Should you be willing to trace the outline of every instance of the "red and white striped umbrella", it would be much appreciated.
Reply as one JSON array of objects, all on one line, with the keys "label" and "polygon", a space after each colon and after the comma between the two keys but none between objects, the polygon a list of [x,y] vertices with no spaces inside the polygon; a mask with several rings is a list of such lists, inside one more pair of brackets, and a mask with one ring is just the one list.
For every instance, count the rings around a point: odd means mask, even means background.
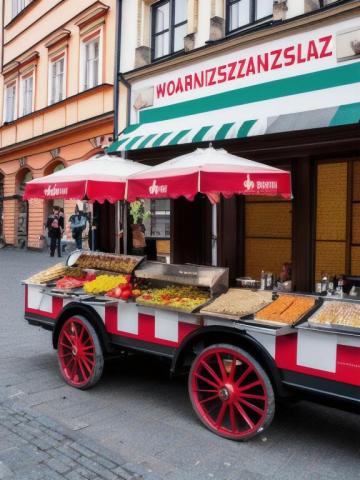
[{"label": "red and white striped umbrella", "polygon": [[198,149],[191,153],[176,158],[135,174],[128,178],[128,189],[127,200],[132,201],[138,198],[176,198],[183,196],[192,201],[197,193],[206,194],[212,203],[218,202],[220,194],[227,198],[235,194],[250,195],[279,196],[289,200],[292,196],[291,183],[291,174],[286,171],[230,154],[223,149],[216,150],[212,147],[205,149]]},{"label": "red and white striped umbrella", "polygon": [[24,196],[24,200],[35,199],[82,199],[86,198],[91,201],[97,201],[102,203],[106,200],[113,203],[119,200],[124,200],[126,195],[126,183],[129,176],[149,168],[143,164],[119,158],[119,157],[100,154],[88,160],[80,162],[47,176],[35,179],[26,184]]}]

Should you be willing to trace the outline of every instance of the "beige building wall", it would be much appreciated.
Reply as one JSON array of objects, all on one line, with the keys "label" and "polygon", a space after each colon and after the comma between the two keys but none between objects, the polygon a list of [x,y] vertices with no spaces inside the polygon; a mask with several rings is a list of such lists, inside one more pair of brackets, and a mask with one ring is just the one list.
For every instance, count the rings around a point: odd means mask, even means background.
[{"label": "beige building wall", "polygon": [[[0,170],[5,176],[4,226],[2,234],[7,244],[17,244],[19,211],[23,208],[19,194],[19,186],[24,172],[31,172],[32,179],[49,173],[60,163],[66,166],[89,157],[98,152],[111,141],[113,130],[113,97],[116,15],[116,0],[43,0],[33,1],[12,20],[11,1],[1,2],[0,13],[4,28],[1,44],[4,62],[1,67],[0,86]],[[85,91],[83,84],[84,54],[84,43],[95,36],[100,35],[99,61],[100,65],[98,85]],[[43,233],[43,223],[50,207],[43,201],[30,201],[28,207],[28,247],[37,248],[41,246],[40,238]],[[64,98],[50,106],[50,87],[49,70],[51,62],[63,54],[65,59],[64,86]],[[32,73],[34,80],[33,107],[31,113],[21,117],[21,78]],[[16,105],[17,119],[9,123],[5,123],[4,90],[9,82],[15,82],[17,87]],[[65,202],[65,216],[67,219],[74,207],[73,202]]]}]

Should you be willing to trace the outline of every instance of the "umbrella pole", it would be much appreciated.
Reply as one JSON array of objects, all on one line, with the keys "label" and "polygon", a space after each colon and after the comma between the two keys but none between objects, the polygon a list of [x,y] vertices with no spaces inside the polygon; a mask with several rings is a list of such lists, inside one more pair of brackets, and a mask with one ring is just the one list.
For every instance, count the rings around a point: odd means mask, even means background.
[{"label": "umbrella pole", "polygon": [[127,216],[128,208],[128,202],[126,201],[124,201],[123,216],[123,240],[124,250],[124,254],[127,255],[128,251],[128,214]]},{"label": "umbrella pole", "polygon": [[116,228],[115,229],[116,240],[115,247],[115,253],[120,254],[120,230],[121,210],[121,205],[120,201],[117,201],[116,204],[115,223]]},{"label": "umbrella pole", "polygon": [[93,227],[94,226],[93,223],[93,216],[92,214],[91,230],[92,245],[91,250],[94,251],[95,251],[95,231]]},{"label": "umbrella pole", "polygon": [[217,266],[218,261],[217,248],[218,247],[217,242],[217,203],[216,203],[212,205],[212,226],[211,230],[212,232],[211,236],[212,244],[212,266]]}]

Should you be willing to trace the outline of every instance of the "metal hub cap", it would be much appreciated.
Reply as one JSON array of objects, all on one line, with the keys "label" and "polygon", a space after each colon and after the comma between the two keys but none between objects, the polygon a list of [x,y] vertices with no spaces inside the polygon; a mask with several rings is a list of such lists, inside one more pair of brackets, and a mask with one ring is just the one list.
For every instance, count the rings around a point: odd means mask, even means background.
[{"label": "metal hub cap", "polygon": [[220,399],[223,401],[227,401],[230,399],[234,392],[232,385],[225,385],[224,387],[220,389],[219,394]]}]

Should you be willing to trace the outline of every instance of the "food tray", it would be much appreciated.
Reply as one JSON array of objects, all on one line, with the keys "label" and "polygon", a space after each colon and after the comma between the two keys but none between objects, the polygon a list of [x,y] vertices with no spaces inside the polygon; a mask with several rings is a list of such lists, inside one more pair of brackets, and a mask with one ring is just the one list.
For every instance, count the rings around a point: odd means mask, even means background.
[{"label": "food tray", "polygon": [[263,320],[255,319],[256,314],[260,312],[264,307],[263,307],[253,314],[251,315],[241,317],[241,321],[242,320],[248,323],[259,325],[264,325],[276,327],[288,327],[292,328],[300,324],[305,322],[311,316],[321,307],[323,303],[322,299],[316,299],[313,307],[306,312],[298,319],[292,323],[288,323],[277,321],[267,320]]},{"label": "food tray", "polygon": [[198,306],[192,310],[182,309],[164,305],[153,304],[136,300],[136,305],[140,306],[145,307],[163,310],[176,312],[190,314],[196,313],[199,309],[203,308],[204,304]]},{"label": "food tray", "polygon": [[[205,317],[209,317],[225,319],[232,321],[240,321],[241,319],[241,317],[239,316],[221,313],[209,312],[205,310],[201,310],[197,313],[200,315]],[[200,307],[203,308],[203,307],[204,306]]]},{"label": "food tray", "polygon": [[345,325],[323,324],[318,323],[314,322],[311,322],[311,320],[308,320],[307,323],[309,327],[314,329],[337,333],[347,333],[351,334],[360,335],[360,328],[353,327]]},{"label": "food tray", "polygon": [[[360,328],[352,326],[338,324],[326,323],[319,323],[314,321],[313,322],[311,318],[315,312],[312,312],[312,315],[309,315],[308,322],[309,327],[316,329],[325,330],[334,332],[355,334],[360,336]],[[324,306],[328,303],[335,301],[347,304],[352,303],[359,304],[359,302],[355,300],[351,299],[328,298],[324,298],[322,302],[322,306]]]},{"label": "food tray", "polygon": [[[230,320],[239,320],[243,317],[252,315],[253,313],[251,310],[246,312],[238,313],[231,313],[219,312],[208,310],[204,310],[205,307],[216,301],[218,297],[222,297],[220,295],[215,298],[213,298],[205,305],[201,307],[202,309],[199,313],[205,316],[211,316],[219,318],[226,318]],[[224,295],[235,293],[236,291],[241,292],[246,292],[246,295],[252,292],[258,292],[258,290],[248,289],[243,289],[235,288],[233,289],[229,289]],[[272,299],[269,299],[268,303],[263,304],[260,308],[263,308],[271,303],[273,299],[274,294],[273,292]],[[244,299],[237,299],[240,303],[244,301]],[[270,296],[270,291],[269,294]]]},{"label": "food tray", "polygon": [[[78,266],[86,270],[91,269],[99,270],[104,271],[114,272],[118,274],[131,274],[139,265],[146,257],[142,256],[122,255],[107,253],[76,250],[67,257],[66,263],[67,266]],[[127,261],[131,262],[130,268],[126,271],[116,268],[96,266],[97,261],[102,260],[100,259],[104,259],[104,261],[111,260],[115,262]],[[89,259],[90,265],[81,266],[81,257]],[[95,263],[92,267],[91,262],[92,258]]]}]

